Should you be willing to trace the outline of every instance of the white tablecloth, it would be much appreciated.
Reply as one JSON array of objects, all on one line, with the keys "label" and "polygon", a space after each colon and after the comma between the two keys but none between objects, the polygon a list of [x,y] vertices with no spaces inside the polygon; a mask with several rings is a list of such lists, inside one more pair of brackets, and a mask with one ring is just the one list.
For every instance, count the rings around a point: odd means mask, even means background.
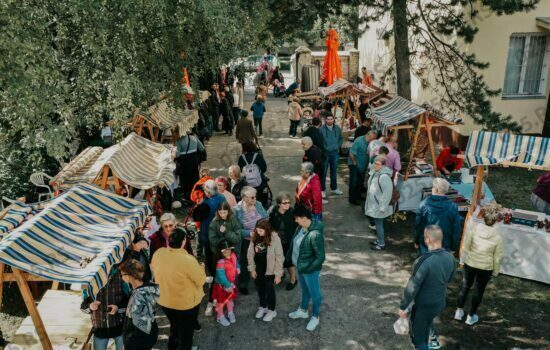
[{"label": "white tablecloth", "polygon": [[[506,225],[502,223],[497,223],[496,226],[503,240],[503,258],[501,264],[501,273],[508,275],[537,281],[550,284],[550,233],[523,225],[512,224]],[[482,222],[477,217],[470,219],[476,222]]]}]

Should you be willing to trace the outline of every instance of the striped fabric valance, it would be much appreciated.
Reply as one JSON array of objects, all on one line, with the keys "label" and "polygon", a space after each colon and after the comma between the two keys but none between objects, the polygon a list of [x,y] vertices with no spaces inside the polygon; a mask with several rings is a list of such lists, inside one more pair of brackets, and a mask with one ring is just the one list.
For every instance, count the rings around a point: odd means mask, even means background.
[{"label": "striped fabric valance", "polygon": [[198,113],[196,110],[182,109],[176,108],[170,105],[167,101],[163,100],[149,108],[144,117],[156,126],[162,130],[171,129],[177,126],[181,134],[182,134],[190,130],[198,121]]},{"label": "striped fabric valance", "polygon": [[373,108],[369,111],[368,117],[372,118],[374,123],[383,133],[387,132],[388,128],[401,124],[420,115],[426,111],[425,109],[399,96],[397,96],[381,106]]},{"label": "striped fabric valance", "polygon": [[469,167],[473,167],[479,165],[487,165],[498,164],[507,161],[514,162],[530,166],[537,166],[550,168],[550,139],[541,137],[481,131],[473,131],[470,136],[465,154]]},{"label": "striped fabric valance", "polygon": [[93,183],[102,173],[104,166],[109,166],[112,172],[125,183],[135,188],[144,189],[149,189],[155,186],[168,187],[174,182],[174,176],[175,164],[172,159],[171,146],[155,143],[132,132],[120,143],[105,149],[98,147],[87,148],[52,179],[50,183],[61,188],[68,188],[81,182]]},{"label": "striped fabric valance", "polygon": [[136,229],[143,225],[145,217],[150,214],[150,208],[146,202],[121,197],[88,184],[80,184],[53,200],[44,210],[14,230],[0,242],[0,261],[8,265],[47,279],[64,283],[78,283],[86,286],[91,295],[95,295],[106,284],[111,267],[120,262],[125,251],[132,242]]},{"label": "striped fabric valance", "polygon": [[0,219],[0,239],[2,239],[7,233],[15,228],[21,224],[31,213],[32,207],[23,203],[16,202],[12,204],[7,208],[6,212]]},{"label": "striped fabric valance", "polygon": [[355,94],[368,94],[372,93],[377,92],[377,90],[368,86],[361,84],[354,84],[344,79],[337,79],[332,85],[325,87],[319,87],[318,90],[322,97],[326,97],[348,89],[352,90]]}]

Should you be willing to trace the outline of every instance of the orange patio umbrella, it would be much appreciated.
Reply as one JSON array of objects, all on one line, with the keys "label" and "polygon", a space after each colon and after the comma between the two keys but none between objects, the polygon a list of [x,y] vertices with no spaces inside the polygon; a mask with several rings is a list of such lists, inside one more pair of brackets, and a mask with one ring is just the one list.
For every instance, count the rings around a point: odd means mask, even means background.
[{"label": "orange patio umbrella", "polygon": [[335,80],[342,78],[342,72],[340,59],[338,55],[338,50],[339,44],[338,35],[335,29],[330,29],[328,30],[326,42],[327,50],[323,66],[323,72],[320,80],[323,81],[329,86],[333,84]]}]

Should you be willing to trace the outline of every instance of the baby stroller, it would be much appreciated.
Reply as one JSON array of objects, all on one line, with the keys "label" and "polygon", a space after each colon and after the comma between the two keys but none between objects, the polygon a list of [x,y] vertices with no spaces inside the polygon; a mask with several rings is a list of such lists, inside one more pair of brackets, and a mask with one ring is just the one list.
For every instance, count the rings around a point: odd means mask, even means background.
[{"label": "baby stroller", "polygon": [[274,97],[280,97],[285,96],[285,92],[286,88],[283,82],[278,79],[274,79],[272,82],[273,89],[273,93]]}]

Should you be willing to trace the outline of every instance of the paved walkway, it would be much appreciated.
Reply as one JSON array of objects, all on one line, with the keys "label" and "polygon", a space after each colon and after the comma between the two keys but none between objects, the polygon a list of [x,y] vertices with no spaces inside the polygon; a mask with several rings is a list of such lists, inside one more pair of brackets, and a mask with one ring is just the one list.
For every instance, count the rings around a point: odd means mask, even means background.
[{"label": "paved walkway", "polygon": [[[290,320],[287,315],[298,307],[300,296],[299,286],[290,292],[284,290],[285,280],[277,289],[277,317],[270,323],[255,319],[254,315],[258,305],[256,290],[251,283],[250,296],[240,296],[236,303],[237,324],[226,328],[217,324],[214,317],[206,318],[202,306],[200,320],[204,331],[195,335],[195,344],[204,349],[384,349],[407,348],[409,338],[394,336],[392,325],[396,318],[395,313],[408,272],[400,263],[400,259],[387,252],[371,252],[368,242],[374,237],[366,225],[366,221],[359,207],[349,205],[345,195],[329,199],[329,204],[325,206],[325,239],[327,258],[323,268],[321,280],[324,299],[321,312],[320,326],[313,332],[308,332],[305,328],[308,320]],[[303,152],[299,139],[288,138],[287,100],[282,98],[276,99],[270,96],[267,101],[267,114],[264,120],[264,136],[260,141],[268,166],[271,187],[274,193],[284,190],[293,193],[298,180],[299,168]],[[226,175],[228,166],[236,162],[240,153],[240,146],[233,137],[218,135],[213,137],[207,145],[208,153],[207,165],[212,169],[215,175]],[[158,346],[165,348],[167,329],[165,325]],[[253,96],[247,93],[244,105],[249,108]],[[339,187],[347,194],[347,187],[340,175]]]}]

